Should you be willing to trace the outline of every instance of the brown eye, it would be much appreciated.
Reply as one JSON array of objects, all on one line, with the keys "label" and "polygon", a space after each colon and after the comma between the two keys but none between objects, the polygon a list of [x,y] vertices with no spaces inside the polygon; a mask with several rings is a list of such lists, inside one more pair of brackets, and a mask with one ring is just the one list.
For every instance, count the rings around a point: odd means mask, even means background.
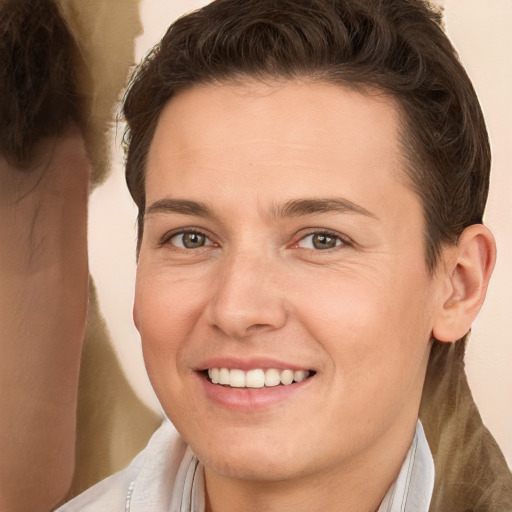
[{"label": "brown eye", "polygon": [[195,232],[185,232],[177,234],[170,238],[170,243],[177,247],[188,249],[193,249],[200,248],[206,245],[211,245],[211,243],[207,237],[201,233]]},{"label": "brown eye", "polygon": [[298,245],[303,248],[321,250],[325,250],[334,248],[338,246],[342,245],[342,240],[338,236],[328,233],[313,233],[308,235],[301,239]]},{"label": "brown eye", "polygon": [[317,249],[328,249],[336,247],[339,241],[336,237],[330,235],[322,234],[314,234],[312,240],[313,246]]}]

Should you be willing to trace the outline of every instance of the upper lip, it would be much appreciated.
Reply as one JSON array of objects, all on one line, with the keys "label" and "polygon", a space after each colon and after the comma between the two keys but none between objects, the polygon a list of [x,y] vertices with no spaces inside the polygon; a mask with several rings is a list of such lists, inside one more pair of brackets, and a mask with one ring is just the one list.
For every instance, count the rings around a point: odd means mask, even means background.
[{"label": "upper lip", "polygon": [[218,368],[239,369],[245,371],[256,369],[261,369],[265,370],[273,368],[278,369],[303,370],[312,371],[311,367],[300,364],[290,362],[275,358],[263,357],[259,357],[243,358],[226,356],[222,357],[219,356],[210,358],[201,362],[196,368],[197,371],[204,371],[211,368]]}]

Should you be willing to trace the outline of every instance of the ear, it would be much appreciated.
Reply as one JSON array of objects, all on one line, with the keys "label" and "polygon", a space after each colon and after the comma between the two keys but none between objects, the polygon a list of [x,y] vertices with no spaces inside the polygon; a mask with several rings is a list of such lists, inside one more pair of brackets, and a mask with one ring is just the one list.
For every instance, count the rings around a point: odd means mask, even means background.
[{"label": "ear", "polygon": [[453,342],[467,334],[484,301],[489,280],[495,265],[496,255],[496,247],[494,238],[489,230],[480,224],[470,226],[464,230],[456,247],[447,249],[442,279],[444,282],[443,291],[438,311],[435,320],[432,334],[437,340],[445,342]]}]

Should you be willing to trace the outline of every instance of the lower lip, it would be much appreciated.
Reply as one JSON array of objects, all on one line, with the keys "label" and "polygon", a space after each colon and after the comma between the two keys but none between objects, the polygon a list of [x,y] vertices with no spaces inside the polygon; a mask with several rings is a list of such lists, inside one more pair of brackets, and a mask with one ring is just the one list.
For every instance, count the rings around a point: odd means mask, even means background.
[{"label": "lower lip", "polygon": [[247,412],[269,408],[292,398],[311,384],[315,376],[310,377],[298,383],[293,383],[289,385],[280,385],[271,387],[253,388],[232,388],[211,383],[202,372],[197,372],[207,398],[226,409]]}]

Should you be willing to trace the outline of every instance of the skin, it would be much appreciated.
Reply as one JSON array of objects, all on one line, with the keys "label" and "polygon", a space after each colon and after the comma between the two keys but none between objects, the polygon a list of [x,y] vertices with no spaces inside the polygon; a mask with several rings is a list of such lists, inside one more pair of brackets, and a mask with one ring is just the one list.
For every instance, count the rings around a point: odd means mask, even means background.
[{"label": "skin", "polygon": [[[141,336],[148,373],[164,410],[204,464],[209,511],[375,511],[399,471],[414,433],[433,329],[440,328],[448,298],[453,292],[446,271],[430,275],[425,264],[422,207],[404,178],[397,108],[389,97],[359,93],[329,84],[297,82],[264,84],[249,82],[243,85],[228,84],[196,87],[181,92],[163,109],[148,156],[146,184],[147,209],[137,272],[134,319]],[[255,358],[272,358],[316,373],[294,392],[277,403],[234,410],[219,404],[205,392],[204,361],[219,358],[233,358],[259,368]],[[196,248],[185,248],[183,235],[197,231],[205,244]],[[328,233],[335,246],[318,249],[312,244],[316,235]],[[303,200],[313,201],[336,199],[345,203],[325,202],[305,210]],[[447,261],[455,262],[453,252],[446,251]],[[180,200],[197,204],[186,210]]]},{"label": "skin", "polygon": [[86,227],[90,169],[82,136],[76,127],[71,127],[60,137],[44,139],[38,145],[29,170],[17,168],[0,158],[0,214],[3,221],[0,232],[0,409],[2,416],[0,434],[0,509],[12,512],[48,511],[64,498],[72,479],[74,467],[77,394],[80,359],[87,312],[88,278]]}]

